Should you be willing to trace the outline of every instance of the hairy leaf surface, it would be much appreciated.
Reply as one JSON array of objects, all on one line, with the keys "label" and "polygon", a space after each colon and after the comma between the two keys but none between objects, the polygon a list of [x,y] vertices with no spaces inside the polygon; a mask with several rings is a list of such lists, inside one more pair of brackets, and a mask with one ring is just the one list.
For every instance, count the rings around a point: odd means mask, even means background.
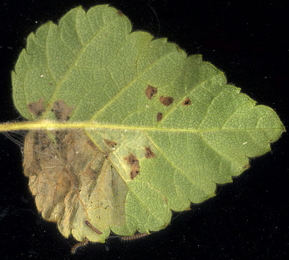
[{"label": "hairy leaf surface", "polygon": [[[112,7],[103,5],[90,8],[87,13],[80,7],[71,10],[56,25],[49,21],[28,37],[26,49],[22,51],[12,74],[13,84],[13,95],[15,106],[24,118],[39,122],[41,130],[31,130],[25,139],[24,172],[29,178],[29,185],[39,210],[45,219],[56,222],[61,233],[66,237],[72,234],[79,241],[87,240],[102,243],[112,230],[115,234],[130,236],[136,232],[145,233],[162,229],[170,222],[172,211],[182,211],[190,208],[191,203],[199,203],[215,195],[216,184],[231,182],[233,176],[237,176],[249,167],[249,158],[260,156],[270,150],[270,144],[279,138],[284,128],[275,112],[269,107],[258,105],[238,88],[227,84],[224,74],[210,63],[203,61],[200,55],[189,56],[174,43],[168,43],[166,38],[155,39],[148,33],[140,31],[132,32],[131,24],[127,17]],[[88,225],[87,221],[102,234],[96,232]]]}]

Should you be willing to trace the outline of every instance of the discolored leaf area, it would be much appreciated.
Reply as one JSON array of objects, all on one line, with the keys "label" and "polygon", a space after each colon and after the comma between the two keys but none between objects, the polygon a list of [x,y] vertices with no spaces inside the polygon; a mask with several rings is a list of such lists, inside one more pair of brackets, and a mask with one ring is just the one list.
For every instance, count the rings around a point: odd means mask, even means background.
[{"label": "discolored leaf area", "polygon": [[124,14],[106,5],[100,5],[85,11],[80,7],[70,10],[56,25],[49,21],[28,37],[26,49],[22,51],[12,74],[14,103],[21,115],[28,120],[26,128],[31,128],[25,139],[24,160],[24,174],[29,177],[29,185],[38,209],[46,220],[56,222],[61,233],[67,238],[71,233],[78,241],[104,242],[110,231],[123,236],[132,236],[136,234],[148,234],[166,227],[170,223],[172,211],[182,211],[188,209],[192,203],[200,203],[215,195],[216,184],[232,182],[232,176],[237,176],[249,167],[249,159],[270,151],[270,144],[278,139],[285,129],[275,112],[269,107],[259,105],[236,87],[229,85],[223,73],[211,64],[203,61],[201,55],[189,56],[174,43],[168,43],[166,38],[155,39],[148,33],[140,31],[131,32],[131,23]]}]

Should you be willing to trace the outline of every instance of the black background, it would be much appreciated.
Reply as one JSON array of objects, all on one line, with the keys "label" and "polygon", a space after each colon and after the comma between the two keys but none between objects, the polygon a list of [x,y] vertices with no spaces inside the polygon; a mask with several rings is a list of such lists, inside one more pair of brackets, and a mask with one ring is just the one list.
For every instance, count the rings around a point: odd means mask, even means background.
[{"label": "black background", "polygon": [[[232,259],[289,259],[289,191],[288,136],[285,132],[280,140],[272,145],[272,152],[251,161],[251,168],[245,172],[231,184],[217,186],[217,196],[199,205],[193,205],[192,210],[175,216],[172,222],[166,229],[140,240],[128,243],[121,242],[118,238],[110,238],[106,244],[90,244],[86,247],[77,251],[77,255],[70,255],[70,249],[75,243],[72,238],[66,239],[60,235],[55,224],[44,221],[37,212],[34,201],[27,187],[27,181],[22,172],[20,148],[0,134],[0,259]],[[81,5],[87,9],[95,4],[109,3],[123,12],[132,21],[134,30],[146,30],[158,37],[167,37],[169,41],[175,42],[189,54],[201,53],[204,59],[211,62],[225,72],[229,82],[243,89],[241,90],[260,103],[272,107],[288,129],[288,67],[289,50],[288,35],[289,31],[286,1],[253,1],[249,3],[241,1],[181,1],[166,0],[150,1],[101,1],[53,0],[47,1],[29,0],[1,0],[0,11],[0,74],[0,118],[1,122],[17,120],[21,119],[13,105],[11,94],[11,73],[21,49],[25,47],[27,35],[49,20],[57,23],[60,17],[72,8]]]}]

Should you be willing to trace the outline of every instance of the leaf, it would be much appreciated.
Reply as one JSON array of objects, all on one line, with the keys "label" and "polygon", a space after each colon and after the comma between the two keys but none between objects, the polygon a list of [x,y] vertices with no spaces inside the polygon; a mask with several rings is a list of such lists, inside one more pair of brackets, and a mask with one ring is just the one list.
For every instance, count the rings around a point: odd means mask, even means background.
[{"label": "leaf", "polygon": [[45,219],[56,222],[61,233],[67,238],[71,233],[78,241],[104,242],[110,231],[120,235],[131,236],[136,232],[147,233],[165,228],[170,222],[172,211],[182,211],[190,208],[191,203],[200,203],[215,195],[216,184],[231,182],[233,176],[237,176],[249,167],[249,159],[270,151],[270,144],[278,139],[285,129],[275,112],[271,108],[259,105],[234,86],[228,85],[224,74],[211,64],[203,61],[200,55],[187,56],[176,44],[168,43],[165,38],[155,39],[145,31],[131,32],[131,24],[125,16],[115,9],[106,5],[90,8],[87,13],[80,7],[70,10],[59,22],[58,26],[50,22],[41,26],[36,32],[29,35],[26,50],[22,51],[12,74],[14,103],[21,115],[30,121],[2,127],[7,130],[18,129],[31,129],[25,139],[24,158],[24,174],[29,177],[29,187],[35,198],[37,207]]}]

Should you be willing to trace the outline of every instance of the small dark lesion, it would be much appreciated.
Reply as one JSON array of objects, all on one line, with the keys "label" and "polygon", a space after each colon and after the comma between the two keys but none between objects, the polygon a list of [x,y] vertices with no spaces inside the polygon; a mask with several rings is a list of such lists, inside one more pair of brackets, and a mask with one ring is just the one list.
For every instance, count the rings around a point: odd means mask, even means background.
[{"label": "small dark lesion", "polygon": [[41,98],[36,102],[33,102],[29,103],[27,107],[28,107],[29,112],[37,117],[40,117],[45,110],[44,103],[44,99],[43,97]]},{"label": "small dark lesion", "polygon": [[112,148],[116,148],[114,147],[118,144],[116,143],[118,142],[110,140],[106,139],[104,139],[106,144]]},{"label": "small dark lesion", "polygon": [[162,119],[163,115],[161,112],[158,112],[157,115],[157,122],[158,122]]},{"label": "small dark lesion", "polygon": [[154,158],[156,157],[154,153],[153,153],[149,147],[145,147],[145,156],[147,159]]},{"label": "small dark lesion", "polygon": [[66,105],[65,101],[61,100],[59,100],[54,102],[52,110],[51,110],[55,115],[57,119],[57,120],[62,121],[68,121],[73,111],[73,107],[70,107]]},{"label": "small dark lesion", "polygon": [[124,159],[131,168],[130,176],[132,180],[133,179],[139,174],[140,168],[139,161],[136,157],[136,156],[131,153],[130,152],[129,156],[125,157]]},{"label": "small dark lesion", "polygon": [[189,98],[186,98],[182,103],[183,106],[186,106],[191,105],[192,102],[191,101]]},{"label": "small dark lesion", "polygon": [[152,99],[152,98],[157,92],[157,88],[156,88],[152,86],[147,86],[146,90],[145,91],[145,95],[146,95],[148,99]]},{"label": "small dark lesion", "polygon": [[164,106],[168,106],[172,104],[174,100],[174,98],[173,97],[165,96],[167,97],[161,96],[159,100],[160,100],[160,101]]}]

